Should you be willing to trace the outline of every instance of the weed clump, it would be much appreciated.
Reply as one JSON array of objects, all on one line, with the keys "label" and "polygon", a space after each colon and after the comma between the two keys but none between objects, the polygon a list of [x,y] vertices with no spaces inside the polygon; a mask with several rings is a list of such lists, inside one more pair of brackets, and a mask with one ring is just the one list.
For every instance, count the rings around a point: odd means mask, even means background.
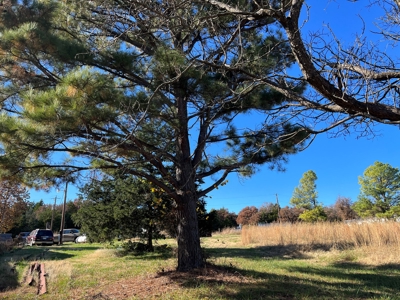
[{"label": "weed clump", "polygon": [[0,255],[4,254],[5,253],[9,252],[13,249],[14,245],[14,243],[2,242],[0,242]]},{"label": "weed clump", "polygon": [[171,246],[166,245],[162,245],[154,247],[150,247],[146,244],[141,242],[132,241],[128,240],[130,241],[125,242],[120,245],[120,253],[123,255],[133,254],[134,255],[142,255],[149,252],[164,253],[171,252],[172,250]]}]

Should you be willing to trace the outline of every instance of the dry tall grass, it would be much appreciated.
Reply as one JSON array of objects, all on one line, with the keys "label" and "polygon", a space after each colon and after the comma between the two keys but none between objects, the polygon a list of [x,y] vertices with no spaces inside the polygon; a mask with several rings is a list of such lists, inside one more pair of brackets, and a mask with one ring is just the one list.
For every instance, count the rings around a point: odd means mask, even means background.
[{"label": "dry tall grass", "polygon": [[280,246],[296,245],[303,246],[313,246],[339,250],[352,248],[373,247],[400,247],[400,222],[394,222],[352,223],[348,224],[344,223],[331,223],[326,222],[312,224],[308,223],[288,224],[273,224],[269,226],[257,226],[243,227],[241,237],[243,245]]}]

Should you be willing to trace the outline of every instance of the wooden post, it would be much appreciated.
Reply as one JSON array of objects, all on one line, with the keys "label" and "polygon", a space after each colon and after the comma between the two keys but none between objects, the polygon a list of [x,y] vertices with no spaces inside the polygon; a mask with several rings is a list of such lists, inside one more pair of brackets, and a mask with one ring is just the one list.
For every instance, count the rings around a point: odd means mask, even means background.
[{"label": "wooden post", "polygon": [[280,223],[280,213],[279,215],[280,211],[280,207],[278,198],[278,194],[276,194],[276,200],[278,207],[278,223]]}]

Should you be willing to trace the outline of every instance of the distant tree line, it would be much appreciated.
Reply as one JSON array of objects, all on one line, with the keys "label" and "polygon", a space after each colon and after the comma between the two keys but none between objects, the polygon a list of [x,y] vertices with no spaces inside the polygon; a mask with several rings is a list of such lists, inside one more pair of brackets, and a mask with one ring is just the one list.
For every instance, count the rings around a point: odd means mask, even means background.
[{"label": "distant tree line", "polygon": [[340,196],[333,205],[325,207],[322,203],[317,200],[318,196],[316,188],[316,183],[317,177],[314,171],[310,170],[304,173],[300,181],[299,186],[295,188],[292,196],[290,200],[290,206],[286,206],[282,208],[277,204],[267,203],[262,206],[258,209],[253,206],[248,206],[241,210],[238,215],[237,222],[242,225],[253,225],[261,223],[282,222],[294,223],[301,221],[306,222],[331,221],[342,221],[360,218],[375,218],[396,219],[400,217],[400,173],[399,169],[377,161],[366,169],[363,175],[359,177],[360,191],[357,201],[353,202],[348,198]]},{"label": "distant tree line", "polygon": [[[14,219],[13,224],[9,232],[16,236],[20,232],[27,232],[37,228],[48,228],[53,230],[53,232],[57,232],[60,230],[61,226],[62,204],[52,205],[54,204],[45,204],[42,199],[38,202],[27,201],[22,209],[18,212],[18,216]],[[72,219],[72,215],[76,213],[79,208],[78,201],[66,201],[65,228],[75,227],[75,223]],[[54,215],[53,212],[53,207],[54,209]]]},{"label": "distant tree line", "polygon": [[[312,170],[305,172],[298,185],[294,190],[289,206],[280,207],[278,203],[265,203],[260,207],[246,206],[237,215],[226,208],[212,209],[207,213],[205,199],[199,199],[196,211],[201,236],[210,236],[212,232],[220,231],[226,228],[235,228],[240,225],[255,225],[263,223],[283,222],[287,223],[329,221],[342,221],[360,218],[400,218],[400,170],[387,164],[376,162],[359,177],[360,193],[357,201],[352,202],[350,198],[340,196],[332,206],[324,206],[318,199],[316,184],[317,176]],[[176,238],[176,208],[173,201],[163,190],[130,175],[116,174],[103,175],[102,179],[93,180],[80,189],[79,198],[66,204],[65,227],[77,227],[87,234],[90,240],[99,242],[110,241],[116,238],[127,239],[137,236],[145,241],[148,250],[152,250],[153,240],[168,236]],[[2,194],[0,204],[2,208],[0,223],[2,232],[10,232],[15,235],[22,231],[28,231],[38,228],[50,228],[54,231],[59,231],[61,223],[62,205],[45,204],[42,199],[36,203],[28,201],[28,192],[17,183],[2,182],[0,186]],[[4,217],[6,211],[13,219]]]},{"label": "distant tree line", "polygon": [[356,211],[353,209],[354,205],[349,198],[343,197],[338,197],[336,201],[333,205],[325,207],[320,205],[312,209],[306,209],[302,207],[290,206],[280,207],[278,204],[268,203],[263,204],[259,209],[254,206],[247,206],[240,211],[238,215],[237,222],[242,225],[253,225],[278,222],[286,223],[307,222],[330,221],[330,222],[350,220],[360,218]]}]

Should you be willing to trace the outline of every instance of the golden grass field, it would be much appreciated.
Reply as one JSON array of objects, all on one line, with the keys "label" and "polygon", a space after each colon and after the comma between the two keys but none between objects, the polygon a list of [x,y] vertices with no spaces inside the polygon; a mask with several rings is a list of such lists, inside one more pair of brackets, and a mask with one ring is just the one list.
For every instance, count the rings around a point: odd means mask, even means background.
[{"label": "golden grass field", "polygon": [[243,227],[241,235],[241,241],[243,245],[278,246],[288,247],[292,246],[301,251],[306,252],[310,252],[320,250],[328,250],[332,252],[338,252],[347,250],[360,251],[364,253],[363,257],[359,257],[364,263],[373,264],[396,263],[400,262],[400,222],[367,222],[359,223],[355,222],[347,224],[345,223],[332,223],[324,222],[312,224],[308,223],[286,224],[274,224],[269,226],[251,227]]}]

